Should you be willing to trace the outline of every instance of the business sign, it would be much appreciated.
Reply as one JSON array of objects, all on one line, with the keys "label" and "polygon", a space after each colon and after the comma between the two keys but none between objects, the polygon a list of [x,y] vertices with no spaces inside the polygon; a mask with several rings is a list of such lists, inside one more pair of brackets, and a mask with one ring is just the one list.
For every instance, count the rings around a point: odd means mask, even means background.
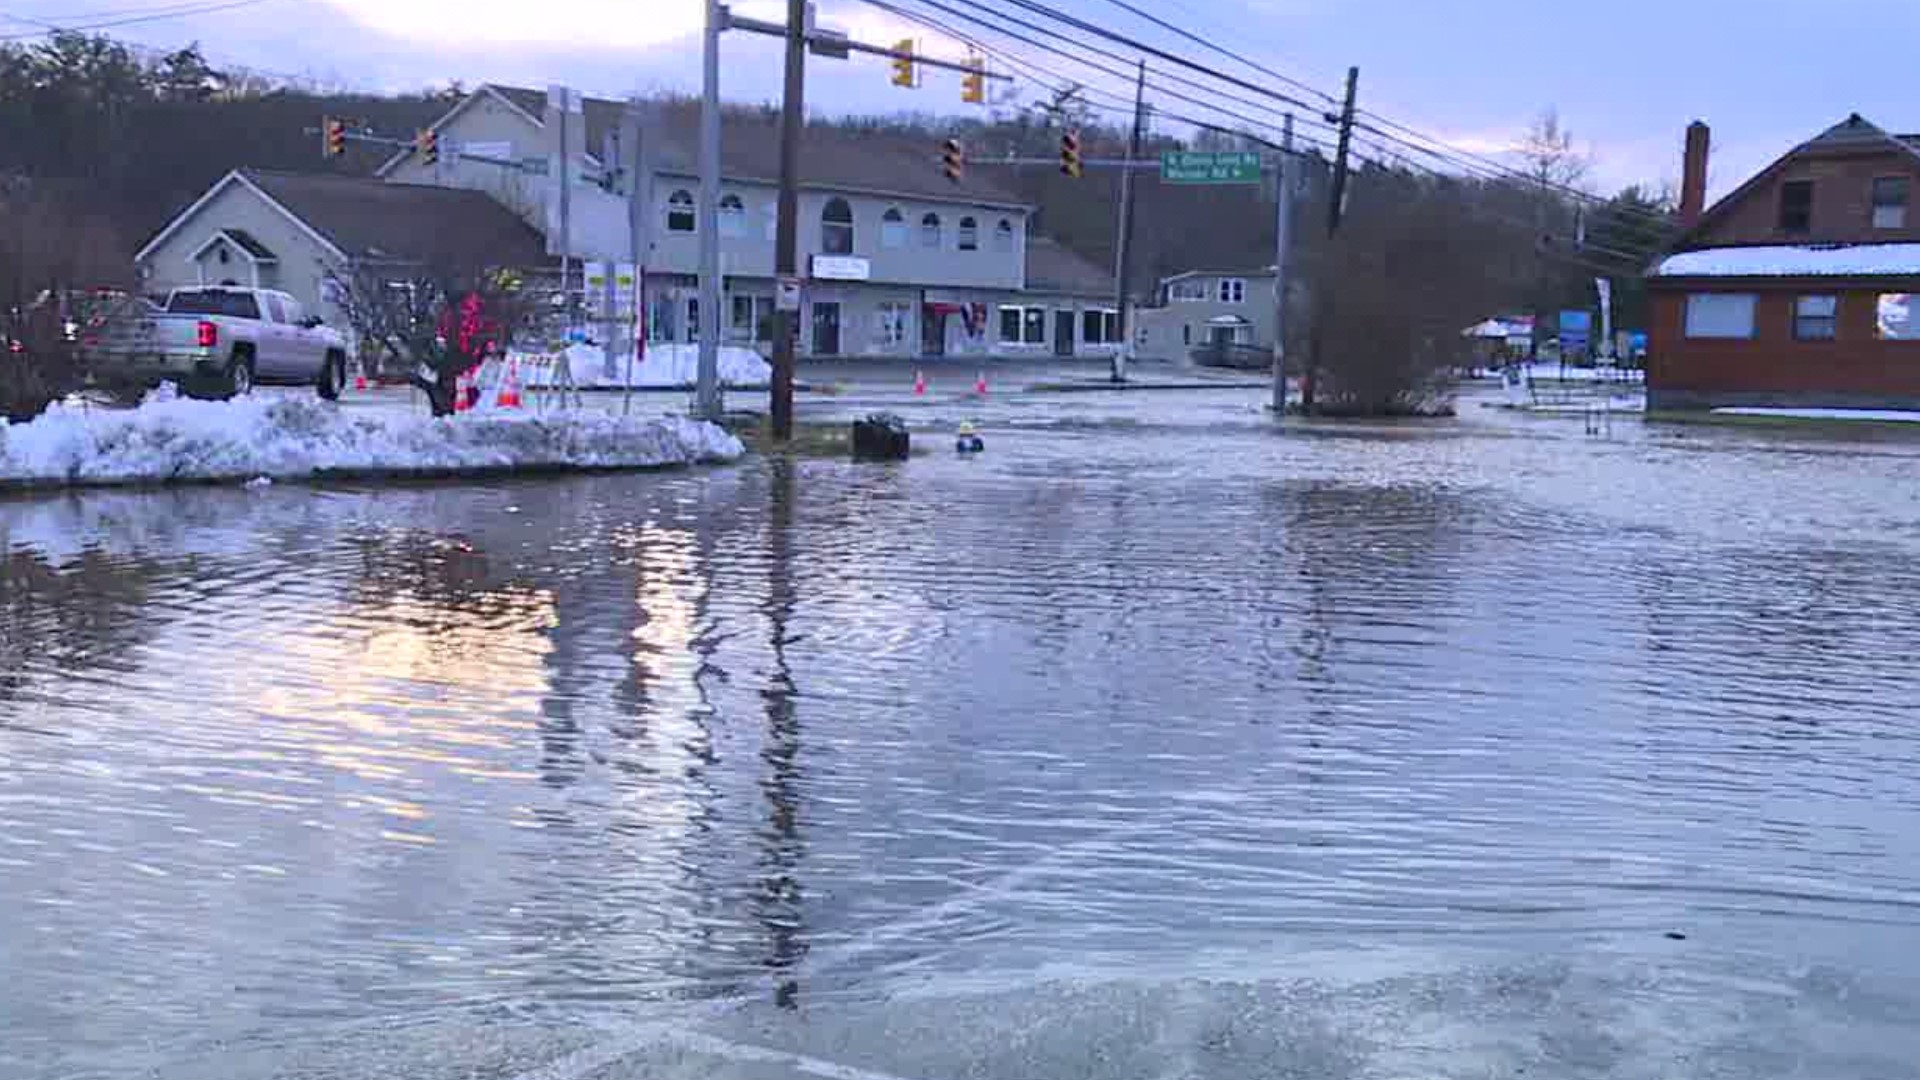
[{"label": "business sign", "polygon": [[1559,313],[1559,341],[1563,350],[1586,350],[1591,339],[1592,317],[1590,312],[1582,310],[1567,310]]},{"label": "business sign", "polygon": [[801,308],[802,283],[797,277],[782,277],[776,283],[775,306],[776,310],[782,312],[798,312]]},{"label": "business sign", "polygon": [[865,258],[852,256],[813,255],[811,265],[811,277],[820,280],[865,281],[870,278],[870,262]]},{"label": "business sign", "polygon": [[1261,160],[1259,152],[1241,151],[1225,152],[1163,151],[1160,158],[1160,176],[1163,182],[1187,184],[1258,184],[1261,176]]}]

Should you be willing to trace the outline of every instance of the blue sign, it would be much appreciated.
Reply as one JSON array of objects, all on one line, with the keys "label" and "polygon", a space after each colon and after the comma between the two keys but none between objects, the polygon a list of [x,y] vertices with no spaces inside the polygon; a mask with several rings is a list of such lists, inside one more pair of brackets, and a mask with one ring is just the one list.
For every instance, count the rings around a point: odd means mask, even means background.
[{"label": "blue sign", "polygon": [[1591,312],[1580,310],[1566,310],[1559,313],[1559,340],[1563,350],[1585,350],[1590,342],[1592,322]]}]

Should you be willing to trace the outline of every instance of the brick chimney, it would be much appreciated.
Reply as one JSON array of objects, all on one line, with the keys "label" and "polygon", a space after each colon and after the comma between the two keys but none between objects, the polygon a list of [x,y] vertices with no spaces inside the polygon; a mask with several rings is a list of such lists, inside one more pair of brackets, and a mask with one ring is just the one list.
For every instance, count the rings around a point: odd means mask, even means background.
[{"label": "brick chimney", "polygon": [[1683,228],[1692,228],[1704,213],[1710,140],[1710,129],[1704,122],[1697,120],[1688,125],[1685,136],[1685,145],[1679,207],[1679,219]]}]

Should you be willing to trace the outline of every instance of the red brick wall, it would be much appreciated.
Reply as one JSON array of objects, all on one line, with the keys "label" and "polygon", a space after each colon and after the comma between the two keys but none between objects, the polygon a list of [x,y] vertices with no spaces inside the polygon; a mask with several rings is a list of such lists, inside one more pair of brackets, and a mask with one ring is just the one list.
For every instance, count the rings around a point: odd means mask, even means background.
[{"label": "red brick wall", "polygon": [[[1718,215],[1691,246],[1747,244],[1920,241],[1920,157],[1889,147],[1886,152],[1855,150],[1803,154],[1788,163],[1782,172],[1769,178]],[[1906,175],[1909,179],[1909,203],[1904,229],[1874,229],[1871,225],[1871,188],[1874,177]],[[1785,234],[1778,229],[1780,185],[1786,181],[1811,179],[1814,185],[1810,232]]]},{"label": "red brick wall", "polygon": [[[1883,341],[1876,334],[1877,297],[1880,292],[1920,291],[1920,279],[1899,284],[1839,287],[1831,283],[1806,282],[1755,286],[1718,283],[1698,290],[1681,287],[1656,289],[1650,296],[1648,383],[1653,408],[1749,404],[1920,407],[1920,341]],[[1686,298],[1690,291],[1756,293],[1755,336],[1750,339],[1689,339],[1684,335]],[[1802,342],[1792,336],[1795,297],[1808,294],[1839,296],[1835,340]]]}]

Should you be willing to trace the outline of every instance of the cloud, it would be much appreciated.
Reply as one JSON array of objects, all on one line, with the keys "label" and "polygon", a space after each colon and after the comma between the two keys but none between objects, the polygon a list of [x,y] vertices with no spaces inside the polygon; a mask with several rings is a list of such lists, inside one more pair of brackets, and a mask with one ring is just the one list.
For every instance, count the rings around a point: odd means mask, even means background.
[{"label": "cloud", "polygon": [[513,45],[537,47],[586,42],[605,48],[651,48],[695,36],[702,26],[703,6],[698,0],[659,0],[638,4],[628,0],[549,0],[533,5],[520,0],[324,0],[328,5],[372,31],[442,48]]}]

